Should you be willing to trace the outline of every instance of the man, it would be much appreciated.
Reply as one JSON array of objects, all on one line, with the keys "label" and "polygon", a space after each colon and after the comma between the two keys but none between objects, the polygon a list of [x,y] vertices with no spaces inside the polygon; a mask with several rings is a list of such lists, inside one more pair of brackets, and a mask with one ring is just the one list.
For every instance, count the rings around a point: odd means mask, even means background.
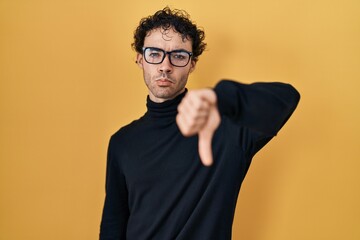
[{"label": "man", "polygon": [[194,70],[198,59],[205,47],[204,32],[191,22],[185,12],[166,8],[142,20],[135,32],[133,46],[137,53],[137,65],[142,69],[145,82],[149,90],[147,101],[147,111],[141,118],[122,128],[112,136],[109,144],[106,183],[106,195],[99,238],[103,240],[127,239],[134,240],[157,239],[170,240],[231,239],[232,223],[239,189],[253,157],[282,127],[295,109],[300,97],[297,91],[288,84],[278,83],[265,83],[243,84],[228,80],[219,82],[214,89],[204,89],[189,91],[185,88],[189,74]]}]

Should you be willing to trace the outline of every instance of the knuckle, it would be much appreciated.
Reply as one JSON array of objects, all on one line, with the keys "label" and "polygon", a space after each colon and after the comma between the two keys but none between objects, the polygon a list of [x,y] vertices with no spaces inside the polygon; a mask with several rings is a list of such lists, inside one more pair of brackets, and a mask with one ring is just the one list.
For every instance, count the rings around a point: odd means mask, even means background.
[{"label": "knuckle", "polygon": [[186,130],[188,131],[184,131],[181,133],[185,136],[187,136],[187,137],[192,135],[191,132],[192,131]]},{"label": "knuckle", "polygon": [[194,118],[190,118],[188,124],[189,128],[193,128],[196,124],[196,119]]}]

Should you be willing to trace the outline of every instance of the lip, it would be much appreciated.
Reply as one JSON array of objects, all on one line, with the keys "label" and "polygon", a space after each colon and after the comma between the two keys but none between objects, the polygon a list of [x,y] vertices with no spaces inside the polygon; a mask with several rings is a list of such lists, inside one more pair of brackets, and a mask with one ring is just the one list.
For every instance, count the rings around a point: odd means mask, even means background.
[{"label": "lip", "polygon": [[172,85],[172,82],[170,80],[166,79],[159,79],[157,80],[156,81],[157,85],[160,86],[168,86]]}]

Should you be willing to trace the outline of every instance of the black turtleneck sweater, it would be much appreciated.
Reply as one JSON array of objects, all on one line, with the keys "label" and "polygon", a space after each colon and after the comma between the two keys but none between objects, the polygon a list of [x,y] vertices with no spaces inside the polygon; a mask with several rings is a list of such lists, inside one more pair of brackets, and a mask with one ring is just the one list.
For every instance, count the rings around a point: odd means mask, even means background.
[{"label": "black turtleneck sweater", "polygon": [[299,93],[290,85],[281,83],[264,83],[244,84],[223,80],[214,88],[218,99],[218,107],[221,117],[221,123],[216,131],[212,142],[214,161],[212,167],[206,167],[201,164],[198,153],[198,136],[185,137],[180,133],[175,120],[178,106],[186,92],[171,100],[161,103],[156,103],[147,98],[147,111],[143,117],[122,128],[111,137],[108,150],[106,185],[106,195],[101,225],[100,240],[151,240],[203,240],[224,240],[231,239],[232,223],[239,189],[251,162],[252,157],[280,130],[295,109],[300,97]]}]

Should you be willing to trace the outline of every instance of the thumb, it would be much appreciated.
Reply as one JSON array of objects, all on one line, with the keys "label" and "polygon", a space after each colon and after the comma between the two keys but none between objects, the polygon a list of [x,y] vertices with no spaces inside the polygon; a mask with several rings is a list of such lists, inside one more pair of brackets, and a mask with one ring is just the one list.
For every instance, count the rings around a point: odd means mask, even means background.
[{"label": "thumb", "polygon": [[212,147],[212,139],[214,134],[214,130],[210,129],[205,129],[199,132],[198,147],[200,158],[200,159],[205,166],[211,166],[213,162]]},{"label": "thumb", "polygon": [[[219,125],[221,120],[217,106],[213,104],[210,109],[210,113],[206,123],[204,127],[199,131],[198,148],[200,159],[205,166],[211,166],[213,163],[212,141],[215,132]],[[214,95],[215,99],[213,99],[213,103],[217,102],[216,101],[216,96],[214,92],[213,97]]]}]

